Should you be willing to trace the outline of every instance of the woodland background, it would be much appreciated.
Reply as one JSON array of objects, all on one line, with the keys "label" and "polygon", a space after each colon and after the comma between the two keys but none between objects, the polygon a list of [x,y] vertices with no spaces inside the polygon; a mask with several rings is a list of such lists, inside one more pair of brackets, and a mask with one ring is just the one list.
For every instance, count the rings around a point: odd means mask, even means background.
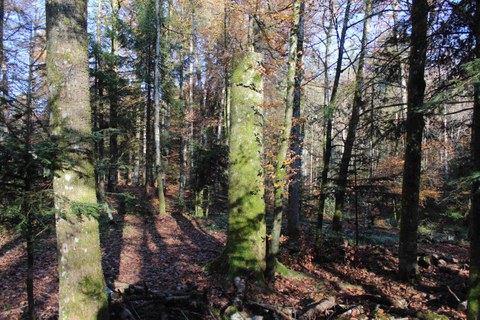
[{"label": "woodland background", "polygon": [[[102,264],[107,286],[116,291],[115,281],[148,285],[159,293],[183,283],[198,282],[194,290],[208,290],[209,311],[177,306],[161,311],[130,312],[133,318],[148,318],[148,314],[193,318],[229,317],[268,313],[263,316],[297,318],[294,312],[286,315],[282,308],[290,306],[304,316],[311,308],[310,302],[338,300],[310,317],[391,316],[478,319],[480,254],[475,250],[479,235],[478,154],[477,112],[479,108],[480,4],[473,0],[444,1],[336,0],[316,1],[146,0],[46,1],[0,0],[0,103],[0,130],[1,318],[35,317],[35,295],[38,318],[62,318],[62,279],[59,298],[46,299],[45,291],[58,290],[56,259],[61,261],[65,245],[92,224],[99,257],[87,263]],[[94,294],[104,298],[105,281],[71,285],[88,299],[85,286],[95,287]],[[185,262],[173,282],[168,267],[176,257]],[[95,198],[74,198],[88,185],[95,187]],[[81,68],[51,69],[62,61],[65,66],[80,60]],[[89,94],[76,94],[76,83],[88,84]],[[182,248],[174,239],[188,239],[196,248]],[[71,55],[57,55],[56,47],[74,48]],[[222,282],[224,274],[248,284]],[[83,269],[81,260],[75,268],[62,270],[68,275]],[[79,228],[62,232],[61,220]],[[12,291],[19,281],[26,282],[26,288]],[[73,92],[55,97],[56,88]],[[302,278],[291,270],[309,274],[312,278]],[[379,283],[374,291],[363,281]],[[251,165],[237,166],[245,157]],[[70,106],[71,116],[61,116]],[[345,313],[362,306],[354,315]],[[309,295],[309,303],[299,297]]]}]

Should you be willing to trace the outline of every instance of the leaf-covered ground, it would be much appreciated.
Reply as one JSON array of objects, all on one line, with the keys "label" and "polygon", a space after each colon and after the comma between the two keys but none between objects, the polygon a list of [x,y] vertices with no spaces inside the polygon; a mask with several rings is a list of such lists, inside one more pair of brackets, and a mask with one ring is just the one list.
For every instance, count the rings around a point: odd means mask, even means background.
[{"label": "leaf-covered ground", "polygon": [[[317,317],[321,319],[407,318],[442,319],[464,319],[464,312],[456,311],[460,301],[465,300],[468,271],[468,249],[458,244],[434,243],[420,244],[420,252],[437,262],[420,268],[422,278],[419,283],[409,284],[396,280],[395,273],[397,262],[395,244],[354,246],[345,241],[328,240],[320,260],[316,259],[311,249],[311,234],[307,227],[301,239],[295,242],[284,238],[281,261],[291,269],[304,273],[304,277],[277,278],[271,286],[247,281],[246,300],[263,304],[296,318],[313,303],[332,296],[336,298],[336,306]],[[203,267],[220,253],[226,240],[226,215],[217,215],[207,218],[196,218],[177,212],[164,217],[152,215],[155,206],[133,189],[124,189],[131,195],[111,197],[114,204],[113,221],[102,217],[102,234],[103,266],[107,281],[113,284],[137,284],[146,285],[153,290],[169,291],[178,290],[193,284],[208,297],[209,312],[200,314],[182,312],[177,314],[179,319],[200,318],[218,320],[235,294],[234,286],[220,275],[206,272]],[[0,319],[21,319],[26,303],[25,281],[26,261],[24,245],[21,239],[3,231],[0,237]],[[35,254],[35,297],[39,319],[56,319],[58,307],[57,296],[58,284],[55,240],[53,234],[43,233],[37,242]],[[395,233],[395,231],[377,229],[377,233]],[[245,310],[243,315],[256,314],[256,310]],[[173,319],[177,318],[176,313],[167,313]],[[142,319],[149,318],[143,314]]]}]

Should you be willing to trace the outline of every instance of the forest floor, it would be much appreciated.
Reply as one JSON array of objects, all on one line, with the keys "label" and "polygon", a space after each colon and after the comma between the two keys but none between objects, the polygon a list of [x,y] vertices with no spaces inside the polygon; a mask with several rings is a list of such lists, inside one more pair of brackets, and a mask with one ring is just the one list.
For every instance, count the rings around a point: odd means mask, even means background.
[{"label": "forest floor", "polygon": [[[273,284],[267,285],[246,280],[245,299],[262,311],[247,308],[231,319],[242,319],[249,315],[262,314],[265,319],[286,318],[301,319],[302,313],[315,307],[315,303],[330,297],[335,297],[335,307],[317,315],[317,319],[415,319],[465,319],[464,312],[456,311],[460,301],[465,299],[468,274],[468,249],[465,245],[435,242],[421,243],[418,251],[427,256],[420,268],[421,280],[414,284],[410,284],[396,280],[397,252],[396,244],[392,242],[354,246],[345,241],[339,246],[326,245],[321,261],[314,258],[312,248],[312,233],[309,224],[305,224],[305,231],[300,240],[294,242],[287,238],[283,239],[283,250],[280,259],[290,269],[303,273],[303,277],[277,277]],[[225,243],[227,219],[225,213],[198,218],[172,211],[164,217],[151,214],[156,204],[143,197],[134,188],[126,188],[121,191],[129,197],[110,197],[114,209],[112,222],[103,217],[101,223],[101,239],[103,254],[103,265],[107,283],[118,285],[127,284],[146,285],[151,291],[166,292],[178,291],[191,286],[204,293],[209,310],[197,311],[185,308],[162,309],[161,318],[176,319],[219,319],[231,309],[227,307],[237,294],[234,286],[220,275],[205,271],[203,267],[220,254]],[[22,239],[3,230],[0,234],[0,319],[21,319],[26,305],[25,275],[26,271],[26,254]],[[35,254],[35,293],[37,314],[40,319],[56,319],[58,310],[57,292],[58,288],[56,246],[53,232],[44,232],[37,242]],[[146,303],[137,306],[134,312],[140,319],[161,319],[158,315],[150,315],[142,310]],[[368,231],[373,235],[394,235],[399,230],[376,229]]]}]

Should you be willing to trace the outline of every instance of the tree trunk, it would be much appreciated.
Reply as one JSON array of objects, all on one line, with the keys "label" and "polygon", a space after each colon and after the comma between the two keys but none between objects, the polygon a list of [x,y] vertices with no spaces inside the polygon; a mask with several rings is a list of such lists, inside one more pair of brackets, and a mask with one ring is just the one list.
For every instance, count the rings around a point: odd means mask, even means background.
[{"label": "tree trunk", "polygon": [[159,198],[159,215],[166,215],[166,210],[165,197],[163,183],[163,175],[161,159],[161,132],[160,128],[161,114],[160,116],[163,96],[162,97],[161,74],[162,73],[160,64],[161,58],[161,52],[160,52],[162,36],[161,28],[163,19],[162,14],[162,10],[160,0],[155,0],[156,24],[156,43],[155,66],[155,76],[154,80],[155,98],[154,123],[155,156],[157,191]]},{"label": "tree trunk", "polygon": [[[108,319],[106,292],[102,269],[98,222],[89,214],[96,203],[95,185],[93,167],[88,156],[91,150],[89,139],[92,132],[90,110],[89,83],[86,24],[87,18],[87,1],[71,0],[46,0],[47,29],[47,82],[50,89],[48,107],[51,114],[51,122],[52,134],[61,147],[68,147],[68,150],[75,149],[76,153],[67,153],[68,160],[62,168],[56,172],[53,185],[55,196],[55,206],[61,213],[56,216],[56,227],[59,264],[59,319]],[[67,163],[74,164],[67,167]]]},{"label": "tree trunk", "polygon": [[295,86],[295,79],[297,63],[298,36],[298,32],[300,16],[300,0],[295,0],[293,6],[293,23],[290,32],[290,42],[287,77],[287,88],[285,102],[285,113],[283,129],[279,144],[279,149],[276,158],[276,165],[274,187],[274,209],[273,224],[271,234],[272,238],[269,244],[268,262],[269,276],[273,275],[279,251],[279,244],[282,226],[283,216],[283,200],[285,195],[286,185],[286,178],[287,166],[286,161],[292,125],[293,105],[293,101]]},{"label": "tree trunk", "polygon": [[152,88],[150,74],[151,76],[151,64],[149,61],[148,65],[146,86],[147,88],[147,98],[145,112],[145,130],[146,134],[145,163],[145,186],[147,195],[150,187],[154,186],[153,168],[153,164],[152,153],[153,155],[152,147],[153,143],[152,124]]},{"label": "tree trunk", "polygon": [[26,280],[27,296],[27,317],[31,320],[35,320],[34,282],[33,284],[34,264],[34,214],[35,210],[32,206],[33,177],[36,176],[34,172],[32,142],[33,136],[33,120],[32,118],[34,109],[33,102],[33,70],[35,61],[34,54],[34,37],[33,22],[30,26],[29,51],[29,62],[28,87],[26,101],[26,113],[25,126],[26,128],[24,138],[25,146],[23,175],[24,185],[24,200],[23,211],[26,221],[26,228],[25,233],[27,257],[27,276]]},{"label": "tree trunk", "polygon": [[[4,49],[4,43],[3,39],[4,35],[4,10],[5,6],[4,4],[4,0],[0,0],[0,67],[2,70],[2,79],[0,83],[0,121],[0,125],[3,126],[3,122],[8,118],[7,113],[7,109],[6,105],[7,99],[7,85],[6,60]],[[6,126],[0,128],[3,131],[7,132],[8,130]],[[2,135],[0,135],[0,142],[2,138]]]},{"label": "tree trunk", "polygon": [[111,0],[112,10],[112,19],[111,46],[112,64],[110,67],[111,79],[109,85],[110,112],[109,119],[110,123],[109,128],[110,128],[109,151],[110,161],[109,166],[108,191],[112,192],[116,190],[118,175],[119,160],[118,151],[118,138],[119,134],[118,129],[118,71],[118,55],[119,43],[118,39],[119,9],[119,1],[115,0]]},{"label": "tree trunk", "polygon": [[[324,76],[323,105],[326,108],[329,102],[329,82],[330,84],[328,68],[329,69],[330,44],[331,40],[330,37],[333,26],[333,19],[331,16],[330,19],[326,34],[325,54],[324,65],[323,63],[324,71]],[[322,211],[318,210],[317,217],[315,235],[315,250],[318,251],[321,246],[323,235],[323,219],[324,211],[322,208]],[[322,192],[320,192],[319,207],[324,208],[325,197],[322,200]],[[323,177],[321,177],[321,181],[323,181]],[[322,174],[325,172],[322,170]],[[328,179],[325,177],[325,181]],[[326,197],[326,195],[323,196]]]},{"label": "tree trunk", "polygon": [[[480,319],[480,246],[478,245],[480,242],[480,179],[474,179],[472,186],[472,196],[470,214],[470,264],[469,285],[467,311],[467,320],[476,320]],[[480,82],[480,78],[477,74],[477,78],[474,81],[474,107],[472,125],[471,152],[473,172],[480,172]],[[476,59],[480,59],[480,1],[476,0],[476,8],[474,16],[474,24],[473,29],[476,45],[474,50]]]},{"label": "tree trunk", "polygon": [[411,48],[409,56],[409,77],[407,85],[408,95],[406,129],[407,140],[405,151],[405,159],[403,175],[399,248],[399,278],[406,280],[411,280],[417,277],[418,270],[417,261],[417,239],[420,181],[420,177],[422,153],[422,136],[425,123],[423,113],[420,109],[423,105],[424,101],[425,82],[424,78],[427,44],[427,32],[428,4],[426,0],[413,0],[411,13],[412,32],[411,37]]},{"label": "tree trunk", "polygon": [[102,0],[98,0],[98,8],[96,30],[96,45],[97,47],[95,61],[95,65],[96,77],[94,81],[96,98],[93,105],[92,116],[94,117],[93,122],[93,130],[96,135],[98,135],[98,141],[96,138],[95,173],[96,189],[97,201],[100,203],[104,203],[106,198],[105,191],[105,145],[104,147],[105,139],[105,132],[106,126],[104,117],[103,88],[103,80],[98,76],[98,72],[102,69],[101,55],[102,57],[101,46],[102,37],[101,28],[101,18]]},{"label": "tree trunk", "polygon": [[[321,181],[319,203],[316,237],[316,249],[319,249],[321,245],[323,217],[327,195],[328,176],[330,169],[330,164],[332,153],[332,141],[333,119],[333,113],[336,102],[336,97],[339,85],[340,78],[342,71],[342,65],[346,35],[349,20],[351,4],[351,0],[347,0],[339,44],[338,53],[335,76],[331,94],[327,107],[326,114],[327,121],[325,135],[325,143],[323,157],[323,167],[321,177]],[[328,72],[327,68],[324,72]]]},{"label": "tree trunk", "polygon": [[347,136],[345,141],[344,150],[340,164],[335,199],[335,213],[333,219],[332,229],[337,232],[340,232],[342,228],[342,219],[344,211],[345,195],[347,183],[348,171],[356,136],[356,130],[360,117],[360,110],[362,109],[364,102],[362,98],[362,94],[365,90],[364,79],[364,71],[365,57],[367,48],[371,8],[372,3],[371,0],[366,0],[362,40],[361,41],[361,48],[356,76],[356,80],[353,105],[349,122]]},{"label": "tree trunk", "polygon": [[230,275],[255,274],[258,278],[262,278],[266,265],[265,257],[266,253],[266,244],[265,237],[266,233],[264,193],[263,162],[263,82],[262,75],[259,71],[263,58],[261,53],[249,52],[236,59],[232,81],[231,99],[232,99],[231,127],[229,159],[229,188],[228,195],[230,210],[229,215],[228,238],[224,254],[221,258],[221,262]]},{"label": "tree trunk", "polygon": [[296,51],[297,57],[296,62],[294,88],[293,101],[293,123],[290,138],[290,157],[294,157],[290,167],[291,174],[288,192],[287,219],[288,219],[287,232],[290,236],[297,237],[300,231],[300,209],[302,166],[302,159],[304,135],[303,125],[301,122],[301,101],[303,73],[303,68],[302,59],[303,55],[304,27],[304,16],[305,2],[301,0],[299,12],[299,19],[297,33],[298,38]]}]

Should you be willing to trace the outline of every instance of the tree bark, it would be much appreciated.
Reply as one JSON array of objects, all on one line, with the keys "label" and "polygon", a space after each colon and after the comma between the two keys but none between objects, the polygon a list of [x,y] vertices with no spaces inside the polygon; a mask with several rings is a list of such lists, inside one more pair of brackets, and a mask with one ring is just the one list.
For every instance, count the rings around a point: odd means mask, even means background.
[{"label": "tree bark", "polygon": [[50,89],[48,107],[51,114],[51,125],[53,138],[66,150],[75,149],[75,153],[66,153],[68,160],[56,173],[53,185],[55,197],[55,206],[61,213],[56,216],[56,226],[59,267],[59,319],[108,319],[108,314],[105,286],[102,269],[98,222],[89,214],[96,203],[94,172],[90,157],[92,148],[86,139],[90,137],[92,132],[90,109],[87,36],[86,30],[87,12],[87,1],[71,0],[46,0],[47,29],[47,82]]},{"label": "tree bark", "polygon": [[364,102],[362,98],[362,94],[365,90],[364,72],[365,58],[367,48],[368,40],[369,27],[372,3],[371,0],[366,0],[365,14],[364,16],[363,33],[361,43],[361,50],[359,56],[354,95],[354,99],[348,127],[347,137],[345,141],[344,150],[340,164],[335,197],[335,214],[334,214],[332,227],[334,231],[339,232],[342,230],[342,219],[344,211],[345,196],[347,183],[349,165],[350,163],[356,136],[356,129],[360,119],[360,110],[362,109]]},{"label": "tree bark", "polygon": [[424,101],[424,95],[426,84],[424,79],[427,43],[427,34],[428,2],[424,0],[413,0],[411,12],[412,33],[411,38],[411,49],[409,55],[409,76],[407,86],[408,93],[407,108],[405,161],[404,165],[401,204],[401,215],[399,249],[399,278],[406,280],[411,280],[417,277],[418,273],[417,258],[417,238],[421,166],[422,152],[422,136],[425,123],[422,108]]},{"label": "tree bark", "polygon": [[[480,239],[480,180],[477,178],[472,182],[470,218],[470,264],[469,285],[467,309],[467,320],[473,320],[480,319],[480,245],[479,247]],[[472,163],[473,166],[472,171],[476,173],[480,171],[480,76],[477,75],[474,81],[474,107],[472,125],[471,151]],[[480,1],[476,0],[476,9],[475,9],[473,30],[476,43],[474,50],[476,59],[480,59]]]},{"label": "tree bark", "polygon": [[119,12],[120,8],[118,0],[111,0],[112,10],[112,21],[111,44],[111,49],[112,61],[110,67],[111,79],[109,85],[110,112],[109,117],[110,138],[109,141],[109,154],[110,158],[108,183],[107,187],[110,192],[115,191],[117,186],[119,161],[120,161],[118,154],[118,139],[119,135],[118,128],[118,101],[119,103],[118,94],[118,55],[119,45],[118,36]]},{"label": "tree bark", "polygon": [[162,92],[161,77],[162,72],[161,67],[161,54],[160,50],[161,48],[162,34],[161,29],[163,20],[160,0],[155,0],[156,24],[156,43],[155,66],[155,76],[154,80],[155,94],[154,126],[155,151],[155,155],[157,190],[159,198],[159,215],[166,215],[166,210],[165,197],[163,183],[163,175],[161,157],[161,130],[160,126],[161,116],[161,108],[163,100]]},{"label": "tree bark", "polygon": [[279,244],[282,226],[283,216],[283,200],[285,196],[286,184],[286,174],[288,166],[286,161],[292,127],[293,106],[293,102],[295,86],[295,79],[297,63],[298,32],[300,17],[300,4],[301,0],[295,0],[293,6],[293,23],[290,32],[290,42],[287,77],[287,88],[285,102],[285,113],[283,129],[279,144],[279,149],[276,158],[276,165],[274,187],[274,197],[273,224],[271,234],[271,240],[269,244],[269,252],[268,256],[269,272],[271,276],[274,272],[274,269],[277,262],[276,258],[279,252]]},{"label": "tree bark", "polygon": [[291,237],[297,237],[300,231],[301,187],[302,167],[302,161],[304,134],[303,125],[301,121],[301,103],[303,72],[303,65],[302,60],[303,56],[304,28],[304,18],[305,2],[301,0],[299,11],[299,19],[297,31],[297,45],[296,52],[297,56],[296,61],[293,102],[293,120],[290,137],[290,156],[293,160],[290,167],[291,175],[288,190],[287,219],[287,232]]},{"label": "tree bark", "polygon": [[229,157],[229,184],[228,199],[230,208],[229,215],[228,238],[223,257],[221,262],[230,275],[252,274],[262,279],[266,264],[265,258],[266,248],[265,234],[266,234],[264,193],[263,160],[263,81],[260,71],[263,55],[255,52],[248,52],[236,59],[232,80],[231,98],[232,102],[230,146]]}]

